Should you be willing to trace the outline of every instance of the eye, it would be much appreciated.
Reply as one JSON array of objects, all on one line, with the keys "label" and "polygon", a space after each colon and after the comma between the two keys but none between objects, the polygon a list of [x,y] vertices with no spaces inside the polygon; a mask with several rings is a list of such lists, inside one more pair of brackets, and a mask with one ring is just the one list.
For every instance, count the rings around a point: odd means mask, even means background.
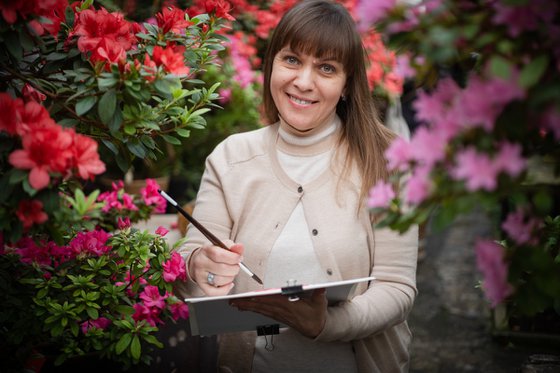
[{"label": "eye", "polygon": [[325,73],[328,74],[332,74],[336,72],[336,68],[332,65],[328,64],[323,64],[320,66],[320,70]]},{"label": "eye", "polygon": [[294,65],[298,63],[299,61],[296,57],[291,55],[288,55],[284,57],[284,61],[289,64],[292,65]]}]

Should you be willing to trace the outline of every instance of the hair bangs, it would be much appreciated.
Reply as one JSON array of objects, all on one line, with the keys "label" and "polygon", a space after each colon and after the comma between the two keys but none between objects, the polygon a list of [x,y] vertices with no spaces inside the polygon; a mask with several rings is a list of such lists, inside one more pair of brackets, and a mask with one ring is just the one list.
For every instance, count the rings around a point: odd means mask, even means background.
[{"label": "hair bangs", "polygon": [[[296,52],[311,55],[323,59],[332,59],[342,64],[347,74],[352,72],[356,55],[361,53],[361,40],[359,40],[357,46],[353,30],[349,29],[350,25],[342,19],[341,15],[336,13],[329,14],[324,14],[308,19],[301,23],[293,23],[291,28],[286,31],[282,40],[279,46],[284,46],[289,45],[290,49]],[[353,40],[353,43],[349,43],[348,40]]]}]

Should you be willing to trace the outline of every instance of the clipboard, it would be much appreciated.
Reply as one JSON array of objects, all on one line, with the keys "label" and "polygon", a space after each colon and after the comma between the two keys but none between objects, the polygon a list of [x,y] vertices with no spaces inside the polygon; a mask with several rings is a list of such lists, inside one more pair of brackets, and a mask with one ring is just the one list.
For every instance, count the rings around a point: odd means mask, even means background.
[{"label": "clipboard", "polygon": [[374,281],[375,277],[363,277],[354,279],[316,284],[306,285],[289,284],[287,287],[269,289],[222,296],[188,298],[184,299],[189,308],[189,315],[190,335],[208,336],[225,333],[257,330],[258,335],[279,334],[279,328],[287,326],[273,319],[251,311],[241,311],[229,305],[231,299],[254,298],[262,296],[282,294],[288,297],[293,301],[310,294],[312,290],[325,288],[329,306],[348,300],[358,283]]}]

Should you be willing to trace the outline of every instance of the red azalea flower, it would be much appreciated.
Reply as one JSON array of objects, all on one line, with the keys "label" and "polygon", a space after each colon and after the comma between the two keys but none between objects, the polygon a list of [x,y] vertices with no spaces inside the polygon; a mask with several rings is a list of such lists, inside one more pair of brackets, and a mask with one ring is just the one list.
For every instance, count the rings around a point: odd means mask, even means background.
[{"label": "red azalea flower", "polygon": [[76,255],[82,254],[86,254],[96,256],[100,256],[105,254],[111,250],[111,247],[106,245],[106,241],[112,236],[110,234],[102,230],[94,230],[96,231],[80,232],[70,241],[69,246]]},{"label": "red azalea flower", "polygon": [[50,183],[50,172],[59,173],[63,175],[69,171],[73,154],[71,149],[72,141],[72,133],[55,124],[46,126],[25,134],[22,138],[23,149],[19,149],[12,152],[9,156],[9,163],[16,168],[23,169],[30,169],[29,178],[29,182],[32,187],[37,190],[44,188]]},{"label": "red azalea flower", "polygon": [[186,12],[178,8],[173,6],[169,7],[166,7],[159,13],[155,15],[158,26],[162,29],[163,35],[170,31],[179,34],[186,28],[192,24],[192,22],[186,20],[185,17]]},{"label": "red azalea flower", "polygon": [[23,101],[20,99],[13,99],[9,94],[2,92],[0,95],[0,131],[4,131],[14,136],[17,132],[18,125],[21,121],[21,112],[23,111],[24,105]]},{"label": "red azalea flower", "polygon": [[43,247],[36,244],[34,240],[29,237],[24,237],[18,241],[15,246],[15,251],[20,257],[20,261],[27,264],[31,264],[34,262],[38,264],[43,266],[47,265],[51,265],[51,256],[49,251]]},{"label": "red azalea flower", "polygon": [[98,57],[102,56],[97,52],[100,47],[107,52],[107,55],[117,55],[117,51],[121,49],[125,51],[129,51],[137,40],[134,33],[136,29],[133,24],[125,20],[122,14],[115,12],[110,14],[106,9],[102,8],[99,10],[86,9],[78,13],[74,31],[71,35],[78,35],[78,48],[83,53],[89,52]]},{"label": "red azalea flower", "polygon": [[[99,43],[94,51],[92,51],[91,60],[93,63],[101,61],[102,62],[107,62],[110,64],[118,64],[124,62],[126,59],[126,52],[121,44],[112,39],[104,38]],[[106,65],[106,69],[110,71],[110,67]]]},{"label": "red azalea flower", "polygon": [[232,21],[236,19],[229,14],[231,10],[231,5],[228,1],[222,0],[205,0],[204,3],[205,9],[208,14],[215,12],[216,17],[223,18]]},{"label": "red azalea flower", "polygon": [[168,46],[165,49],[159,46],[155,46],[153,50],[153,60],[157,66],[163,66],[164,70],[172,74],[179,75],[189,75],[190,69],[184,65],[184,56],[183,54],[186,49],[182,46],[178,46],[174,47]]},{"label": "red azalea flower", "polygon": [[22,94],[25,101],[28,102],[33,101],[39,103],[39,104],[46,99],[46,95],[38,91],[32,86],[28,83],[26,83],[23,88],[22,90]]},{"label": "red azalea flower", "polygon": [[28,229],[35,224],[41,224],[48,220],[48,216],[43,210],[43,202],[36,200],[21,200],[18,207],[16,214],[20,221],[23,223],[24,229]]},{"label": "red azalea flower", "polygon": [[58,126],[55,121],[51,118],[49,113],[45,107],[38,103],[34,101],[25,102],[25,106],[21,112],[21,122],[18,126],[17,133],[21,136],[39,129],[44,128],[51,126]]},{"label": "red azalea flower", "polygon": [[74,153],[73,162],[74,166],[77,170],[80,177],[85,180],[89,179],[93,179],[94,175],[102,174],[105,170],[105,164],[100,160],[98,152],[98,143],[90,137],[78,134],[74,134],[74,144],[73,149]]}]

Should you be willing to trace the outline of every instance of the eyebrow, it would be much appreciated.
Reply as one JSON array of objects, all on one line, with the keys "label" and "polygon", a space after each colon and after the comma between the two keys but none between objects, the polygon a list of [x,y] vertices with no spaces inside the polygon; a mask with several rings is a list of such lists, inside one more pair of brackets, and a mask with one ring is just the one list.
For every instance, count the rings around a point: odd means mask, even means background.
[{"label": "eyebrow", "polygon": [[[326,62],[341,64],[342,66],[342,62],[337,60],[335,57],[329,57],[331,56],[325,57],[318,57],[314,56],[317,62],[325,63]],[[295,54],[299,56],[304,53],[299,52],[295,51],[288,47],[285,47],[281,49],[280,48],[279,52],[287,53],[291,53]]]}]

